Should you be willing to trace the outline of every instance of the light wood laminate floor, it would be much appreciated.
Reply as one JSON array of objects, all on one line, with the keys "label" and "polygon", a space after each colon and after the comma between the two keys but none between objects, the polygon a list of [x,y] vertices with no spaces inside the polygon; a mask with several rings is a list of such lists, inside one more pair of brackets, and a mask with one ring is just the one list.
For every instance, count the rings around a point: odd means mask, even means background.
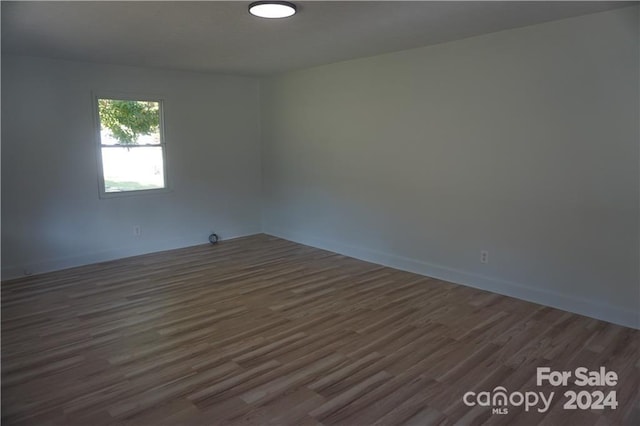
[{"label": "light wood laminate floor", "polygon": [[[96,264],[2,283],[2,425],[39,425],[280,424],[303,425],[332,424],[367,425],[492,424],[604,425],[639,424],[639,331],[546,307],[365,262],[264,235]],[[506,415],[492,414],[487,407],[468,407],[462,403],[463,393],[504,387],[509,391],[552,391],[536,386],[536,368],[546,366],[559,370],[606,367],[621,376],[615,388],[620,406],[615,410],[563,410],[560,389],[548,413],[511,408]]]}]

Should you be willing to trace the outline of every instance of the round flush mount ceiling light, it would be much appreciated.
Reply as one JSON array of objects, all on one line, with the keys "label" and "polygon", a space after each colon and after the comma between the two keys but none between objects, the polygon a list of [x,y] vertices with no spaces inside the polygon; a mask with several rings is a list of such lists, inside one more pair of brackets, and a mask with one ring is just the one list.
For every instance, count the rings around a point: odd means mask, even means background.
[{"label": "round flush mount ceiling light", "polygon": [[249,5],[249,11],[252,15],[264,18],[283,18],[291,16],[296,13],[296,8],[295,4],[285,1],[276,1],[267,0],[263,1],[258,1],[254,2]]}]

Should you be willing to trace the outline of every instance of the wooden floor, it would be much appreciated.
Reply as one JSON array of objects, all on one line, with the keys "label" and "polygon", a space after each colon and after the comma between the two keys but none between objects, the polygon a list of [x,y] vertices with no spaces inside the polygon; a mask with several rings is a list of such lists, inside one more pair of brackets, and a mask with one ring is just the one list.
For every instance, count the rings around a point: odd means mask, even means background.
[{"label": "wooden floor", "polygon": [[[384,267],[267,236],[259,236],[109,262],[2,283],[2,424],[152,425],[169,424],[336,424],[359,425],[499,424],[598,425],[640,424],[639,332],[581,316]],[[595,369],[603,366],[618,373],[618,410],[563,410],[561,388],[548,413],[511,408],[506,415],[491,414],[489,407],[468,407],[462,403],[463,393],[505,387],[510,393],[551,389],[536,387],[536,366],[568,371],[583,366]]]}]

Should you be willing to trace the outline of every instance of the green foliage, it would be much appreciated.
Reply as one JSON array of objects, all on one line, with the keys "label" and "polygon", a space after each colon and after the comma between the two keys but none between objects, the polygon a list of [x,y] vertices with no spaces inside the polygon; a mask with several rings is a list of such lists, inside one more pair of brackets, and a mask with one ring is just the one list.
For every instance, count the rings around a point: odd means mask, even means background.
[{"label": "green foliage", "polygon": [[126,181],[119,181],[105,180],[105,186],[106,192],[116,192],[129,191],[140,190],[155,189],[162,188],[162,186],[155,185],[151,184],[142,184],[138,182]]},{"label": "green foliage", "polygon": [[147,135],[158,132],[159,128],[159,111],[157,102],[135,101],[104,99],[98,99],[100,121],[101,125],[109,129],[115,138],[122,144],[129,145],[136,144],[139,136],[143,135]]}]

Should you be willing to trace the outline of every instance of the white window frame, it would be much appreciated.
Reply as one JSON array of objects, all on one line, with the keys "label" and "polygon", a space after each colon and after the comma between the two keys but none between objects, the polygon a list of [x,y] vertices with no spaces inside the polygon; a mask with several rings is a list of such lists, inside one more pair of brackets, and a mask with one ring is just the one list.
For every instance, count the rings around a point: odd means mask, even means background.
[{"label": "white window frame", "polygon": [[[98,177],[99,197],[103,199],[147,195],[160,194],[170,192],[167,161],[167,151],[165,135],[164,106],[164,101],[163,97],[159,96],[131,93],[107,92],[92,92],[92,97],[94,121]],[[152,146],[161,146],[163,165],[164,188],[159,188],[111,192],[106,191],[104,176],[104,171],[102,157],[102,150],[103,146],[111,146],[102,144],[101,135],[101,126],[98,103],[98,99],[123,100],[153,102],[157,102],[159,106],[159,123],[160,145],[132,145],[128,148],[134,149]]]}]

